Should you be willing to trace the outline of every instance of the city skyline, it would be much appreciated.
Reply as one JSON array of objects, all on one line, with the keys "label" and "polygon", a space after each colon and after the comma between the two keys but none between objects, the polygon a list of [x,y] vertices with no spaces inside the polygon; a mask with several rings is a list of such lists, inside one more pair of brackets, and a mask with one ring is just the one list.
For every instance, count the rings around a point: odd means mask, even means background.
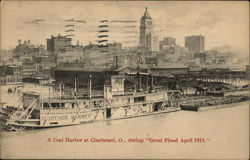
[{"label": "city skyline", "polygon": [[[4,1],[2,7],[1,17],[2,23],[1,28],[1,48],[4,49],[14,48],[18,43],[18,39],[26,40],[30,39],[32,44],[46,44],[46,39],[61,32],[61,35],[65,35],[65,27],[68,23],[65,20],[73,18],[87,22],[83,23],[74,24],[75,36],[72,41],[74,45],[78,39],[84,45],[97,40],[97,30],[101,20],[105,20],[114,21],[109,23],[109,42],[122,42],[124,47],[139,45],[139,31],[140,19],[144,12],[146,5],[153,20],[155,31],[159,36],[159,41],[166,37],[172,37],[176,38],[176,44],[184,45],[184,40],[186,36],[197,35],[203,35],[205,38],[205,50],[215,47],[227,44],[238,49],[246,55],[249,53],[249,41],[248,37],[249,33],[248,14],[248,7],[247,2],[230,2],[226,3],[216,2],[164,2],[160,1],[152,2],[130,2],[121,1],[102,2],[78,1],[68,2],[64,1],[46,2],[29,2],[25,1],[17,2],[16,1],[8,2]],[[106,12],[111,9],[113,12]]]}]

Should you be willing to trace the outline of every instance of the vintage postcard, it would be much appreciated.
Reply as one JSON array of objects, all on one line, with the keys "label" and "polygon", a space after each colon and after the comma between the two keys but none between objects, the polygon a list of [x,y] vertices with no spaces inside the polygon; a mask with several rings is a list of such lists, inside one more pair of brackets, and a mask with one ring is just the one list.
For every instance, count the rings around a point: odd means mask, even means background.
[{"label": "vintage postcard", "polygon": [[249,56],[249,2],[245,1],[62,1],[34,1],[30,0],[16,1],[5,1],[1,2],[0,80],[0,159],[7,159],[249,159],[249,77],[250,73]]}]

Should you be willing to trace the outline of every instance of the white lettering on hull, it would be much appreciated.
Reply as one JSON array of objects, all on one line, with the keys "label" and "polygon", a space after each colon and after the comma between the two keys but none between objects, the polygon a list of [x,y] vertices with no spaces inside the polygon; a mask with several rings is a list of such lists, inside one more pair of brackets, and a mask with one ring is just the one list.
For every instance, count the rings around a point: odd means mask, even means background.
[{"label": "white lettering on hull", "polygon": [[40,125],[46,126],[53,125],[59,125],[76,124],[82,122],[84,122],[91,121],[91,117],[92,115],[90,110],[82,111],[64,111],[62,110],[58,111],[54,110],[50,112],[44,111],[41,112],[40,121]]}]

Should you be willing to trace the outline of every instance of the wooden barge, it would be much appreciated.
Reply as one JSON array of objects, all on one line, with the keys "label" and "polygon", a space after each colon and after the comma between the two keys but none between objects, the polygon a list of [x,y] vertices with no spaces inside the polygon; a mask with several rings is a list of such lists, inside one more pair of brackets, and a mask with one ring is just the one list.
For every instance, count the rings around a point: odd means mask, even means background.
[{"label": "wooden barge", "polygon": [[202,98],[199,100],[195,100],[187,102],[180,102],[180,106],[181,110],[195,111],[206,110],[210,108],[213,108],[213,106],[218,106],[230,104],[242,102],[250,100],[250,99],[249,95],[245,94],[243,94],[244,93],[243,91],[242,94],[235,93],[236,94],[230,94],[227,96],[221,97],[214,96],[216,97],[210,96],[205,97],[207,98],[202,99]]}]

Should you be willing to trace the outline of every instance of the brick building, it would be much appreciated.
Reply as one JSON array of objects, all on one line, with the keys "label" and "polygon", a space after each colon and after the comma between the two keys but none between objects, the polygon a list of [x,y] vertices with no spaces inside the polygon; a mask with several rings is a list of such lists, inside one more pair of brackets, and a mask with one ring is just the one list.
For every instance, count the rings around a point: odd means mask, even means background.
[{"label": "brick building", "polygon": [[186,48],[188,53],[190,56],[194,56],[195,53],[204,53],[205,49],[205,45],[204,44],[205,40],[204,36],[200,35],[198,36],[191,36],[185,37],[185,48]]},{"label": "brick building", "polygon": [[15,66],[11,65],[13,66],[0,66],[0,83],[1,85],[6,84],[15,84],[22,83],[22,67],[20,66]]},{"label": "brick building", "polygon": [[59,33],[58,36],[54,37],[53,34],[50,39],[47,39],[47,49],[48,51],[57,52],[65,52],[67,48],[68,48],[72,45],[71,44],[72,39],[70,38],[65,37],[67,36],[61,36]]}]

